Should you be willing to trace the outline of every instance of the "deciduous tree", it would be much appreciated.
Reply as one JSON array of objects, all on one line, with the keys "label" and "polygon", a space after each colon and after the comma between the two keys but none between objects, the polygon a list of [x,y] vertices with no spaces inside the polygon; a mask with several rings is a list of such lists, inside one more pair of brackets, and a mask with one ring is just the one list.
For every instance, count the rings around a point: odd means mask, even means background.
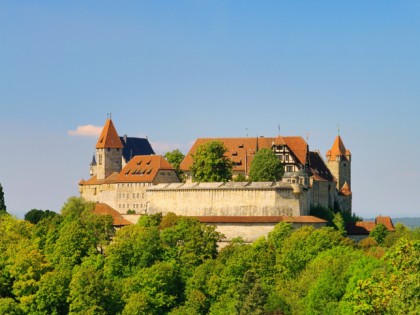
[{"label": "deciduous tree", "polygon": [[258,151],[255,155],[253,160],[251,164],[249,176],[251,181],[261,182],[268,181],[277,181],[281,179],[284,173],[284,168],[278,157],[274,153],[273,151],[267,148],[263,148]]},{"label": "deciduous tree", "polygon": [[221,141],[210,141],[199,146],[193,156],[193,164],[191,167],[192,179],[196,182],[225,182],[232,179],[232,174],[233,162],[224,154],[228,151]]},{"label": "deciduous tree", "polygon": [[170,152],[166,152],[164,156],[166,160],[170,163],[175,170],[177,174],[180,179],[183,179],[184,175],[182,170],[180,169],[180,165],[185,156],[179,149],[176,149]]}]

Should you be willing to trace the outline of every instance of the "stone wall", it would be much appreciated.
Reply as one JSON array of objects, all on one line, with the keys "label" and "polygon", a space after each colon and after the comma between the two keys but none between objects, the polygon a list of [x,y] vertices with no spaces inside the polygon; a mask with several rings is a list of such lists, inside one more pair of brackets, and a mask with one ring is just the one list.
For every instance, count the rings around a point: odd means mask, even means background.
[{"label": "stone wall", "polygon": [[228,183],[207,183],[163,184],[151,187],[147,191],[147,198],[149,202],[147,211],[149,214],[174,212],[175,214],[189,216],[292,216],[309,215],[308,190],[300,185],[294,185],[286,183],[238,183],[230,182]]},{"label": "stone wall", "polygon": [[[219,242],[219,249],[229,244],[233,239],[238,237],[242,238],[245,243],[251,243],[257,240],[262,237],[266,237],[274,228],[278,223],[278,222],[261,223],[255,222],[253,223],[227,223],[207,224],[210,225],[215,225],[218,232],[222,233],[226,237]],[[325,220],[324,222],[310,223],[292,223],[292,225],[295,229],[310,225],[316,228],[320,228],[325,227],[327,222]]]},{"label": "stone wall", "polygon": [[336,190],[333,182],[313,180],[310,181],[312,186],[310,190],[310,196],[311,200],[310,201],[311,205],[316,207],[318,206],[326,208],[333,209],[335,200]]},{"label": "stone wall", "polygon": [[120,172],[122,168],[122,151],[118,148],[101,148],[96,150],[96,159],[97,163],[96,170],[96,174],[98,179],[104,179],[114,172]]}]

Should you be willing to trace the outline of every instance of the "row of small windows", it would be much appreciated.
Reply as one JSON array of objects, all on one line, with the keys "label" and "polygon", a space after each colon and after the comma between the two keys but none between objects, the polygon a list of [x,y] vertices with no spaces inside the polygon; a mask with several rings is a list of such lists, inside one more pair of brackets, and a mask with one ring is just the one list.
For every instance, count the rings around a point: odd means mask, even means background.
[{"label": "row of small windows", "polygon": [[[118,197],[121,199],[124,198],[130,198],[130,193],[124,194],[126,193],[119,193]],[[132,193],[132,198],[140,198],[140,193]],[[144,193],[141,193],[141,198],[145,199],[144,198]]]},{"label": "row of small windows", "polygon": [[119,183],[118,186],[118,188],[122,188],[137,187],[147,187],[152,185],[152,183]]},{"label": "row of small windows", "polygon": [[[146,205],[142,203],[143,204],[132,204],[131,206],[132,206],[131,208],[137,209],[142,208]],[[120,204],[118,205],[120,209],[130,209],[130,208],[130,204]]]}]

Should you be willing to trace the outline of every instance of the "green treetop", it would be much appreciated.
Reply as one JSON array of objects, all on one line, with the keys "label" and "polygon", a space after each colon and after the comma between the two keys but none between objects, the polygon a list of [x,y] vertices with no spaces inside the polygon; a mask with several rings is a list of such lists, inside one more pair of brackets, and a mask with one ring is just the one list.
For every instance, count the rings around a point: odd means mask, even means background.
[{"label": "green treetop", "polygon": [[3,189],[1,183],[0,184],[0,212],[2,212],[2,211],[6,212],[6,207],[4,198],[4,194]]},{"label": "green treetop", "polygon": [[255,181],[259,182],[266,181],[276,181],[281,179],[284,173],[284,169],[282,164],[279,159],[271,149],[263,148],[256,153],[253,160],[251,164],[249,177],[251,181]]},{"label": "green treetop", "polygon": [[177,174],[180,179],[183,179],[183,171],[180,169],[180,165],[185,156],[179,149],[176,149],[170,152],[166,152],[164,156],[166,160],[170,163],[175,170]]},{"label": "green treetop", "polygon": [[232,179],[232,172],[233,164],[229,158],[224,155],[228,151],[221,141],[212,141],[203,144],[198,147],[195,153],[192,157],[193,159],[193,164],[191,167],[192,179],[196,182],[217,182],[221,181],[225,182]]}]

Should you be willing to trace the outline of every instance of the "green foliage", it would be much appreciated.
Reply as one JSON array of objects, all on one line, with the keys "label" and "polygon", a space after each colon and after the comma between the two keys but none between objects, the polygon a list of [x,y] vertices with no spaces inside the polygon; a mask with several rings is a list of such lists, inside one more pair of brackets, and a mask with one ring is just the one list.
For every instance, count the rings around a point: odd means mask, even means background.
[{"label": "green foliage", "polygon": [[40,314],[63,315],[68,314],[69,306],[67,301],[70,291],[69,287],[71,279],[71,271],[62,269],[64,270],[54,270],[43,274],[39,282],[39,288],[35,296],[35,303],[37,312]]},{"label": "green foliage", "polygon": [[2,212],[6,212],[7,209],[6,208],[5,200],[4,195],[3,188],[0,182],[0,213]]},{"label": "green foliage", "polygon": [[351,214],[345,211],[344,212],[336,211],[320,206],[315,206],[310,208],[310,215],[326,220],[328,226],[333,227],[337,230],[341,232],[344,237],[347,233],[345,227],[347,223],[351,223],[363,220],[355,214]]},{"label": "green foliage", "polygon": [[253,159],[251,164],[249,176],[251,181],[258,182],[277,181],[281,179],[284,173],[284,169],[283,165],[273,151],[267,148],[263,148],[256,153]]},{"label": "green foliage", "polygon": [[163,314],[167,312],[177,304],[182,293],[182,288],[176,266],[173,264],[166,262],[158,262],[150,267],[141,269],[125,282],[125,287],[129,289],[125,294],[128,298],[128,302],[124,310],[125,313],[129,314],[128,309],[133,307],[133,303],[138,303],[132,300],[132,296],[136,296],[138,298],[140,293],[143,306],[142,308],[150,314]]},{"label": "green foliage", "polygon": [[42,211],[44,210],[33,209],[31,210],[25,214],[24,219],[27,221],[31,222],[32,224],[36,224],[42,220],[42,219],[50,217],[55,217],[59,215],[53,211],[48,210]]},{"label": "green foliage", "polygon": [[311,226],[305,226],[293,232],[289,237],[285,239],[277,259],[277,267],[282,274],[287,280],[297,276],[306,266],[308,262],[314,258],[320,253],[343,243],[344,239],[340,233],[331,228],[327,228],[315,229]]},{"label": "green foliage", "polygon": [[384,242],[389,232],[385,226],[386,225],[381,224],[377,224],[373,230],[371,231],[369,235],[380,245],[382,245]]},{"label": "green foliage", "polygon": [[233,177],[233,181],[236,182],[246,182],[248,181],[246,177],[246,176],[241,173]]},{"label": "green foliage", "polygon": [[282,247],[284,240],[290,236],[293,231],[293,226],[289,223],[281,222],[277,224],[276,225],[272,231],[268,233],[268,239],[277,251],[280,251]]},{"label": "green foliage", "polygon": [[334,217],[332,221],[334,228],[340,232],[342,234],[340,235],[346,236],[347,234],[347,232],[345,226],[345,222],[340,212],[334,214]]},{"label": "green foliage", "polygon": [[35,225],[6,214],[0,214],[0,314],[35,314],[39,315],[84,314],[173,314],[348,314],[418,314],[420,290],[420,234],[418,230],[410,230],[400,225],[396,225],[396,232],[386,236],[381,247],[371,236],[357,246],[332,228],[317,229],[306,227],[294,230],[290,224],[280,223],[269,234],[250,245],[238,238],[218,252],[216,243],[222,236],[211,227],[201,224],[195,219],[180,217],[173,214],[143,216],[139,223],[120,229],[110,244],[107,228],[109,218],[105,216],[99,218],[91,213],[92,205],[78,198],[72,198],[65,204],[61,215],[43,218]]},{"label": "green foliage", "polygon": [[72,278],[70,285],[70,290],[68,298],[69,306],[69,314],[114,314],[121,309],[120,303],[116,303],[114,296],[114,289],[111,282],[106,279],[103,274],[104,258],[100,255],[94,255],[85,258],[82,264],[74,267]]},{"label": "green foliage", "polygon": [[202,263],[207,259],[210,259],[215,257],[217,253],[217,243],[222,237],[220,233],[215,231],[215,227],[202,224],[196,219],[184,217],[178,217],[174,224],[166,228],[161,231],[161,239],[163,251],[163,260],[176,262],[180,267],[184,279],[190,275],[194,267]]},{"label": "green foliage", "polygon": [[101,216],[93,214],[93,210],[94,204],[87,202],[80,198],[72,197],[67,201],[62,210],[63,219],[60,224],[57,230],[51,230],[46,243],[46,250],[48,258],[56,265],[68,265],[68,267],[72,267],[81,263],[83,257],[96,253],[104,246],[108,244],[113,233],[112,220],[111,216]]},{"label": "green foliage", "polygon": [[139,219],[138,223],[137,224],[144,227],[159,227],[160,223],[161,225],[162,218],[162,214],[160,213],[156,213],[158,214],[146,215],[142,215]]},{"label": "green foliage", "polygon": [[193,164],[191,167],[192,179],[196,182],[226,182],[232,179],[232,172],[233,164],[231,160],[224,155],[228,151],[221,141],[210,141],[199,146],[193,156]]},{"label": "green foliage", "polygon": [[128,209],[130,210],[127,210],[126,214],[136,214],[136,211],[132,209]]},{"label": "green foliage", "polygon": [[164,156],[166,160],[170,163],[175,170],[179,178],[182,180],[184,179],[184,174],[182,170],[180,169],[180,165],[183,160],[185,157],[185,155],[178,149],[176,149],[170,152],[166,152]]},{"label": "green foliage", "polygon": [[130,277],[139,269],[151,266],[156,261],[160,259],[161,255],[161,248],[158,228],[154,227],[147,228],[139,225],[130,225],[118,230],[112,242],[106,249],[106,255],[105,270],[107,275],[113,277]]},{"label": "green foliage", "polygon": [[25,314],[18,303],[13,299],[8,297],[2,298],[0,295],[0,314],[15,315],[23,315]]}]

